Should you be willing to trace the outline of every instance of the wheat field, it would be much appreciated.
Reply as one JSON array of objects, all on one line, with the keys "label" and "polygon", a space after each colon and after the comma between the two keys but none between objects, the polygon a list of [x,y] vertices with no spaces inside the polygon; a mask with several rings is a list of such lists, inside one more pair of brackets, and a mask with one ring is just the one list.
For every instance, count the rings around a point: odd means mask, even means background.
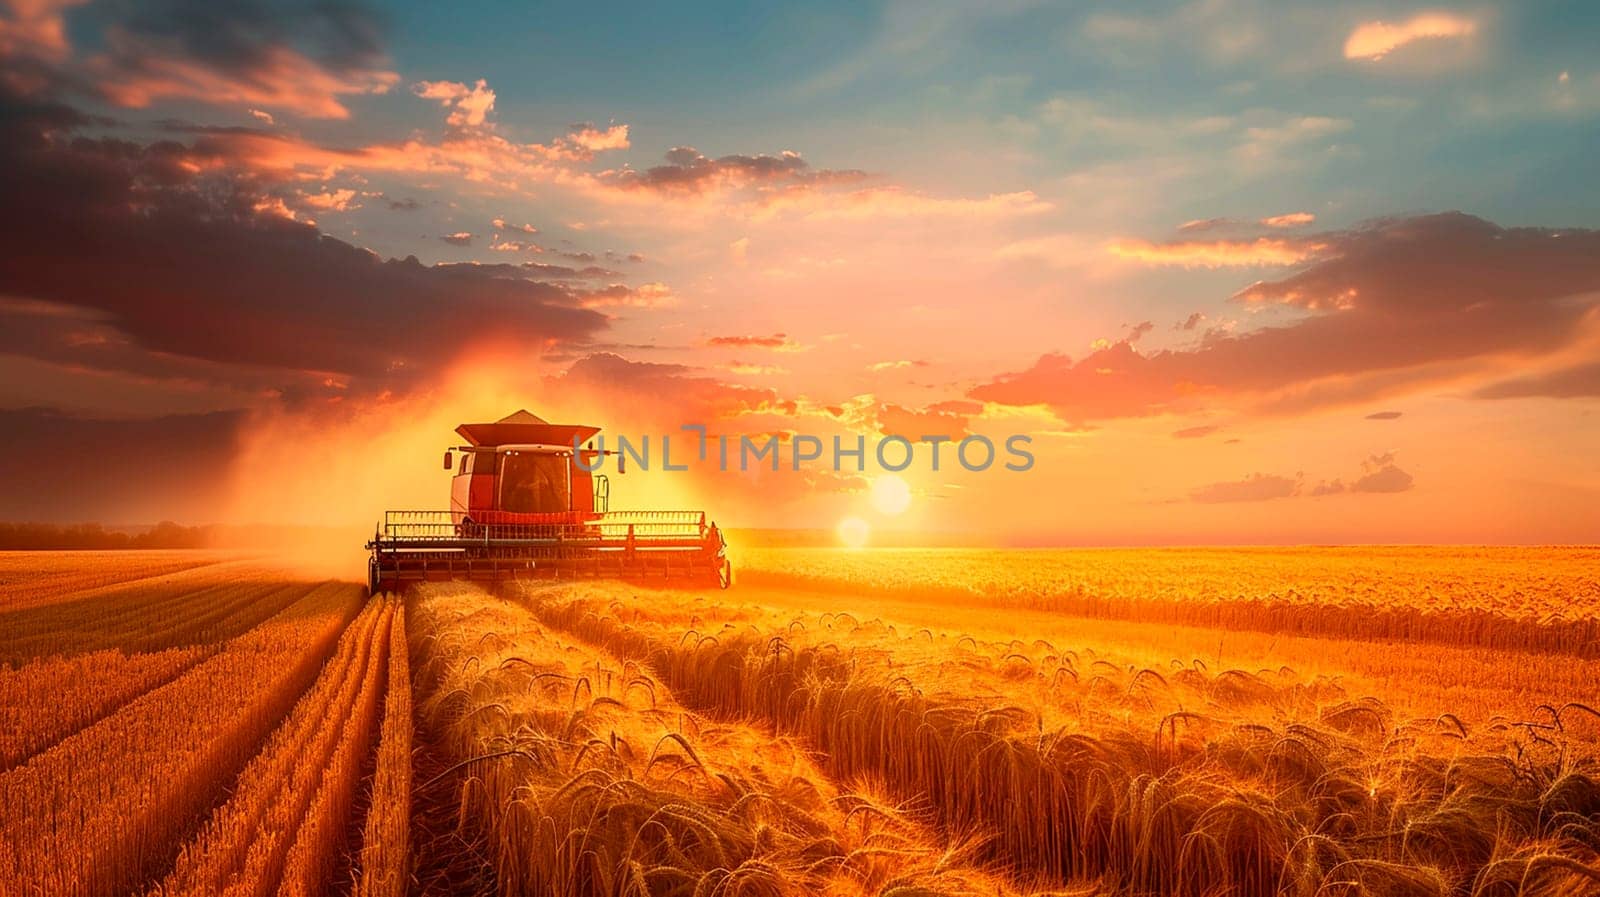
[{"label": "wheat field", "polygon": [[810,895],[925,895],[1553,897],[1600,894],[1600,552],[1593,549],[1343,548],[1079,551],[746,549],[730,592],[601,581],[429,585],[371,597],[356,583],[307,579],[267,558],[199,552],[13,553],[0,557],[0,895]]}]

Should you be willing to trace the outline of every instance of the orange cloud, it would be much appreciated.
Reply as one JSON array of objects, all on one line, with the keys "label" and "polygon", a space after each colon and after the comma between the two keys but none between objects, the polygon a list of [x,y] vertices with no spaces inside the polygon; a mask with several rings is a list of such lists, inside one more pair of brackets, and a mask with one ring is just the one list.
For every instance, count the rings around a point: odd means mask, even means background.
[{"label": "orange cloud", "polygon": [[1367,22],[1356,27],[1347,38],[1344,48],[1345,59],[1378,61],[1393,51],[1419,40],[1464,37],[1472,35],[1476,29],[1476,22],[1470,18],[1447,12],[1423,12],[1403,22],[1393,24],[1380,21]]},{"label": "orange cloud", "polygon": [[346,211],[359,207],[359,203],[355,202],[356,191],[352,189],[339,189],[331,191],[325,190],[315,194],[308,194],[302,193],[299,197],[299,201],[305,205],[321,210]]},{"label": "orange cloud", "polygon": [[1038,214],[1053,209],[1053,204],[1026,190],[975,198],[930,196],[896,187],[878,187],[842,192],[827,192],[789,189],[763,198],[760,213],[770,215],[785,212],[794,212],[814,220],[889,217],[951,216],[993,218]]},{"label": "orange cloud", "polygon": [[493,109],[496,97],[494,91],[489,89],[484,79],[478,79],[474,86],[469,87],[463,83],[446,81],[424,81],[413,85],[412,90],[419,97],[439,100],[442,106],[450,110],[446,120],[448,126],[456,128],[474,128],[484,125],[487,115]]},{"label": "orange cloud", "polygon": [[114,28],[107,35],[109,53],[90,60],[88,68],[96,76],[100,90],[113,104],[140,109],[162,99],[186,99],[221,105],[249,105],[286,110],[310,118],[347,119],[350,112],[340,99],[344,96],[385,93],[399,81],[399,74],[385,69],[334,70],[290,47],[276,44],[261,47],[246,70],[223,67],[172,52],[165,45]]},{"label": "orange cloud", "polygon": [[10,0],[2,5],[7,14],[0,17],[0,57],[29,57],[55,61],[65,58],[70,52],[70,44],[66,34],[64,14],[68,9],[85,4],[88,0]]},{"label": "orange cloud", "polygon": [[872,372],[877,372],[927,366],[928,362],[924,360],[888,360],[870,364],[867,369]]},{"label": "orange cloud", "polygon": [[1267,217],[1260,220],[1261,225],[1274,228],[1289,228],[1303,226],[1314,222],[1316,215],[1306,212],[1296,212]]},{"label": "orange cloud", "polygon": [[706,345],[711,347],[758,348],[782,352],[797,351],[802,348],[784,333],[777,333],[769,336],[729,335],[709,337],[706,341]]},{"label": "orange cloud", "polygon": [[581,307],[590,309],[608,307],[625,307],[647,309],[669,307],[677,304],[677,298],[665,284],[658,282],[649,282],[636,287],[631,287],[624,284],[613,284],[605,288],[580,295],[579,300]]},{"label": "orange cloud", "polygon": [[1260,237],[1254,240],[1177,241],[1162,243],[1133,239],[1113,241],[1108,248],[1110,253],[1119,257],[1149,264],[1212,268],[1239,266],[1284,266],[1295,265],[1317,257],[1329,248],[1326,242],[1280,238]]},{"label": "orange cloud", "polygon": [[[1309,313],[1296,321],[1237,334],[1213,329],[1195,347],[1140,353],[1129,339],[1101,346],[1077,361],[1059,353],[1046,354],[1024,371],[999,377],[969,392],[974,399],[1014,406],[1046,405],[1067,422],[1148,415],[1232,404],[1264,412],[1289,413],[1396,394],[1446,380],[1478,376],[1508,357],[1554,359],[1576,345],[1597,313],[1596,291],[1600,291],[1600,230],[1504,228],[1460,212],[1381,221],[1351,231],[1321,236],[1327,251],[1287,278],[1257,283],[1235,294],[1235,301],[1288,303]],[[1583,391],[1586,378],[1580,371],[1553,383],[1503,388]]]}]

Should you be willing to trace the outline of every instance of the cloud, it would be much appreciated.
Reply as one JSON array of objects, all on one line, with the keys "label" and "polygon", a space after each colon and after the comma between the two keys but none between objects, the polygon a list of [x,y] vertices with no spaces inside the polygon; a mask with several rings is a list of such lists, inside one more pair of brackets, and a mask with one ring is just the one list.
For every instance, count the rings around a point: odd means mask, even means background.
[{"label": "cloud", "polygon": [[1176,328],[1185,331],[1193,331],[1200,324],[1206,320],[1206,314],[1199,312],[1193,312],[1185,320],[1176,326]]},{"label": "cloud", "polygon": [[1414,484],[1414,477],[1396,465],[1395,453],[1390,452],[1368,457],[1362,464],[1362,475],[1347,485],[1342,478],[1320,481],[1308,490],[1304,488],[1303,475],[1298,473],[1292,478],[1286,476],[1256,473],[1239,480],[1212,483],[1189,491],[1190,500],[1200,503],[1223,503],[1263,501],[1286,498],[1307,497],[1317,498],[1345,494],[1392,494],[1410,490]]},{"label": "cloud", "polygon": [[159,0],[151,3],[112,6],[120,16],[108,22],[101,37],[102,49],[87,60],[84,67],[101,94],[117,105],[140,108],[164,99],[181,99],[213,104],[278,109],[311,118],[348,119],[344,97],[385,93],[400,80],[388,66],[379,18],[366,7],[338,0],[280,4],[240,3],[217,4],[203,0]]},{"label": "cloud", "polygon": [[1310,224],[1315,221],[1315,215],[1307,212],[1293,212],[1260,219],[1260,224],[1273,228],[1293,228]]},{"label": "cloud", "polygon": [[1345,59],[1377,61],[1396,50],[1419,40],[1468,37],[1475,32],[1477,25],[1473,19],[1447,12],[1422,12],[1405,21],[1393,24],[1380,21],[1374,21],[1360,24],[1349,34],[1344,47]]},{"label": "cloud", "polygon": [[[353,146],[333,146],[282,131],[245,128],[191,127],[184,129],[199,136],[187,152],[190,165],[209,170],[246,170],[268,179],[327,179],[340,172],[373,172],[431,176],[448,175],[509,191],[523,192],[533,183],[555,184],[592,193],[613,192],[592,174],[575,166],[591,161],[598,151],[626,145],[625,140],[597,138],[595,134],[572,132],[545,143],[522,142],[506,137],[492,119],[494,92],[481,82],[471,87],[457,82],[418,82],[413,91],[424,98],[438,100],[447,113],[443,133],[435,139],[419,132],[401,140],[375,142]],[[611,130],[624,135],[627,128],[618,124]]]},{"label": "cloud", "polygon": [[356,190],[347,188],[334,190],[323,190],[314,194],[300,193],[297,200],[302,204],[318,210],[327,211],[347,211],[361,207],[360,203],[356,201]]},{"label": "cloud", "polygon": [[[142,420],[108,420],[78,417],[51,408],[0,409],[0,452],[13,470],[28,473],[7,477],[0,493],[0,520],[76,523],[91,520],[114,524],[145,521],[153,507],[167,516],[193,522],[216,521],[225,485],[228,459],[234,455],[242,416],[238,411],[164,416]],[[106,463],[107,447],[115,447],[116,464]]]},{"label": "cloud", "polygon": [[1257,473],[1235,481],[1217,482],[1191,490],[1189,496],[1192,501],[1200,503],[1227,503],[1264,501],[1295,496],[1299,493],[1300,483],[1298,479]]},{"label": "cloud", "polygon": [[12,0],[1,5],[5,14],[0,16],[0,56],[59,62],[67,56],[71,49],[66,31],[65,14],[67,10],[85,4],[88,0]]},{"label": "cloud", "polygon": [[510,230],[519,232],[530,235],[535,235],[540,232],[534,225],[526,223],[520,224],[508,224],[506,220],[502,218],[496,218],[492,220],[493,227],[497,230]]},{"label": "cloud", "polygon": [[777,333],[769,335],[722,335],[710,337],[706,341],[706,345],[712,347],[737,348],[757,348],[783,352],[798,351],[801,347],[785,333]]},{"label": "cloud", "polygon": [[877,362],[867,366],[867,370],[875,373],[884,371],[905,369],[915,367],[925,367],[930,363],[920,360],[890,360]]},{"label": "cloud", "polygon": [[1109,253],[1122,258],[1153,265],[1180,265],[1188,267],[1216,268],[1238,266],[1287,266],[1299,264],[1314,258],[1327,250],[1327,243],[1281,238],[1261,237],[1254,240],[1217,240],[1211,241],[1183,240],[1160,243],[1134,239],[1114,240],[1108,247]]},{"label": "cloud", "polygon": [[422,206],[420,202],[413,198],[403,198],[399,199],[385,198],[385,204],[390,210],[407,212],[419,210]]},{"label": "cloud", "polygon": [[687,423],[707,423],[756,414],[794,415],[798,409],[795,402],[781,399],[773,389],[725,383],[701,374],[688,365],[632,361],[614,353],[593,353],[577,361],[560,374],[547,378],[549,384],[559,389],[575,388],[629,407],[657,422],[678,426]]},{"label": "cloud", "polygon": [[1003,218],[1041,214],[1054,208],[1053,204],[1029,190],[995,194],[977,198],[932,196],[890,186],[839,192],[793,189],[774,192],[764,197],[760,209],[763,214],[795,213],[812,220],[821,220],[947,216],[973,218]]},{"label": "cloud", "polygon": [[446,120],[448,126],[454,128],[477,128],[484,125],[488,114],[493,110],[496,97],[494,91],[488,88],[486,80],[480,79],[470,87],[460,82],[440,81],[424,81],[413,85],[412,92],[419,97],[438,100],[443,107],[450,110]]},{"label": "cloud", "polygon": [[732,373],[749,376],[767,376],[787,373],[787,369],[777,366],[745,362],[734,360],[724,367]]},{"label": "cloud", "polygon": [[1363,464],[1363,475],[1350,486],[1351,492],[1387,494],[1408,491],[1413,487],[1414,481],[1412,475],[1396,466],[1393,452],[1370,456]]},{"label": "cloud", "polygon": [[1482,387],[1473,393],[1474,397],[1484,399],[1503,399],[1537,397],[1562,398],[1600,397],[1600,362],[1593,362],[1496,382]]},{"label": "cloud", "polygon": [[919,411],[887,402],[877,409],[877,430],[884,435],[900,436],[915,442],[923,436],[945,436],[952,440],[959,440],[969,435],[967,416],[953,411],[929,408]]},{"label": "cloud", "polygon": [[438,238],[444,242],[457,246],[469,246],[473,243],[474,235],[465,231],[442,235]]},{"label": "cloud", "polygon": [[1221,427],[1211,425],[1186,428],[1175,431],[1171,434],[1172,438],[1179,439],[1188,439],[1201,438],[1212,434],[1218,431]]},{"label": "cloud", "polygon": [[606,151],[626,149],[630,147],[629,126],[625,124],[612,124],[604,128],[598,128],[592,123],[580,123],[569,126],[569,133],[566,139],[572,144],[592,154]]},{"label": "cloud", "polygon": [[1594,312],[1600,287],[1600,231],[1576,229],[1504,228],[1460,212],[1382,220],[1348,231],[1322,235],[1323,255],[1283,279],[1255,283],[1234,295],[1238,303],[1287,305],[1304,313],[1291,322],[1238,333],[1210,330],[1195,347],[1142,353],[1126,340],[1105,346],[1076,361],[1058,353],[1045,354],[1027,370],[1001,376],[970,391],[971,398],[1011,405],[1047,405],[1065,420],[1076,422],[1230,405],[1297,411],[1412,391],[1500,364],[1505,357],[1539,358],[1556,354],[1577,340]]},{"label": "cloud", "polygon": [[716,158],[707,157],[691,146],[679,146],[667,151],[664,164],[640,171],[629,168],[609,170],[600,174],[599,181],[619,190],[667,194],[690,195],[749,188],[765,189],[847,183],[864,179],[866,174],[860,171],[837,171],[813,169],[798,153],[787,150],[775,155],[762,154],[748,155],[731,154]]},{"label": "cloud", "polygon": [[[150,145],[74,135],[84,119],[65,107],[31,102],[0,93],[7,112],[0,122],[0,237],[9,249],[0,260],[0,293],[77,308],[97,315],[96,331],[127,343],[113,361],[125,366],[134,352],[206,362],[206,375],[258,385],[265,370],[292,386],[312,372],[335,374],[364,388],[405,388],[474,346],[496,342],[518,344],[583,343],[608,326],[606,317],[582,306],[576,294],[560,286],[532,280],[525,271],[425,266],[415,259],[387,259],[261,209],[264,197],[245,179],[212,177],[183,164],[188,149],[170,140]],[[38,358],[65,358],[70,348],[58,343],[29,348]]]},{"label": "cloud", "polygon": [[1319,481],[1317,485],[1310,491],[1309,495],[1313,497],[1323,497],[1333,495],[1343,494],[1347,491],[1347,487],[1341,479],[1336,478],[1331,481]]},{"label": "cloud", "polygon": [[1404,412],[1392,411],[1381,411],[1368,414],[1365,419],[1384,421],[1397,419],[1401,417]]},{"label": "cloud", "polygon": [[674,306],[678,299],[664,283],[650,282],[634,287],[623,284],[612,284],[604,288],[580,294],[579,301],[583,308],[625,307],[647,309],[653,309]]}]

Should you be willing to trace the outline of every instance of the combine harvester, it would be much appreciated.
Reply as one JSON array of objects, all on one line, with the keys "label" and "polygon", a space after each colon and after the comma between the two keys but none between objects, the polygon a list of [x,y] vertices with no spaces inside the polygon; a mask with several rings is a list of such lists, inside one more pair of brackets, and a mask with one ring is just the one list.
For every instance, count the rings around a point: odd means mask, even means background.
[{"label": "combine harvester", "polygon": [[707,523],[704,511],[610,511],[608,478],[597,471],[602,451],[585,447],[601,428],[583,425],[551,424],[524,410],[492,423],[460,425],[456,431],[467,444],[445,451],[444,468],[454,470],[449,511],[388,511],[370,543],[369,586],[372,592],[397,590],[413,582],[458,580],[491,583],[540,577],[608,577],[692,582],[728,588],[732,577],[725,541],[716,523]]}]

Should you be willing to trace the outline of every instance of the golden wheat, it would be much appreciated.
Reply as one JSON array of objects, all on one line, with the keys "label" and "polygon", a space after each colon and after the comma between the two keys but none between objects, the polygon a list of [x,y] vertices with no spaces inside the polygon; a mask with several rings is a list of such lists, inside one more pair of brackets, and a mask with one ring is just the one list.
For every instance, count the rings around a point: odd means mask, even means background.
[{"label": "golden wheat", "polygon": [[[1422,880],[1455,883],[1483,877],[1499,856],[1531,852],[1565,861],[1548,876],[1552,895],[1574,886],[1597,860],[1600,820],[1565,814],[1561,823],[1550,821],[1573,797],[1600,802],[1593,763],[1572,767],[1563,723],[1586,713],[1586,708],[1563,709],[1537,733],[1508,724],[1486,731],[1476,754],[1459,721],[1437,720],[1396,726],[1381,703],[1345,700],[1319,709],[1314,721],[1218,724],[1204,713],[1169,714],[1152,734],[1115,722],[1132,714],[1085,715],[1077,731],[1049,730],[1025,708],[938,690],[925,663],[892,663],[897,634],[877,654],[825,644],[794,647],[795,627],[755,634],[736,625],[711,633],[639,621],[671,596],[653,593],[628,601],[562,600],[558,589],[531,595],[540,617],[651,666],[691,705],[726,717],[763,719],[816,747],[834,776],[875,775],[903,797],[927,800],[948,830],[988,832],[987,855],[1027,882],[1032,875],[1059,883],[1095,879],[1123,892],[1203,895],[1222,889],[1239,895],[1308,894],[1337,883],[1363,888],[1388,865],[1431,870]],[[1258,675],[1187,670],[1183,677],[1220,694],[1259,687]],[[1166,680],[1156,671],[1140,671],[1125,687],[1111,678],[1100,694],[1124,695],[1142,681]],[[1212,729],[1206,738],[1183,742],[1177,736],[1198,722]]]},{"label": "golden wheat", "polygon": [[421,714],[462,768],[457,807],[463,824],[487,826],[481,833],[499,894],[663,893],[679,888],[783,894],[888,892],[997,893],[1006,888],[915,833],[915,826],[862,793],[842,793],[790,744],[733,722],[706,726],[675,704],[668,689],[591,647],[554,641],[524,613],[482,595],[431,591],[415,609],[421,638],[421,680],[431,683]]},{"label": "golden wheat", "polygon": [[1600,548],[1431,549],[1426,548],[985,550],[981,549],[884,549],[866,552],[826,549],[748,549],[740,553],[741,584],[851,593],[866,589],[875,594],[987,607],[1043,610],[1094,619],[1133,620],[1211,628],[1369,639],[1399,639],[1486,648],[1560,652],[1600,658]]},{"label": "golden wheat", "polygon": [[357,587],[330,585],[314,589],[264,624],[238,637],[221,652],[0,778],[0,893],[76,896],[106,894],[134,887],[172,856],[189,819],[206,808],[313,677],[356,605]]},{"label": "golden wheat", "polygon": [[305,780],[320,778],[343,720],[350,718],[369,668],[374,668],[374,642],[385,613],[384,603],[372,600],[340,638],[336,650],[317,679],[238,777],[227,802],[214,810],[196,837],[187,843],[158,891],[163,894],[214,894],[263,889],[263,882],[275,880],[281,873],[281,862],[314,789]]},{"label": "golden wheat", "polygon": [[396,608],[391,634],[389,665],[380,740],[367,817],[363,831],[355,891],[358,897],[404,897],[410,885],[410,844],[413,723],[412,689],[404,606]]},{"label": "golden wheat", "polygon": [[139,580],[149,580],[182,571],[230,561],[235,555],[212,551],[155,550],[111,553],[93,551],[0,551],[0,612],[76,600],[91,599],[109,586]]},{"label": "golden wheat", "polygon": [[13,768],[33,755],[103,717],[142,694],[173,679],[215,652],[210,646],[193,646],[140,654],[127,654],[114,649],[67,657],[42,658],[15,669],[0,667],[0,773]]}]

